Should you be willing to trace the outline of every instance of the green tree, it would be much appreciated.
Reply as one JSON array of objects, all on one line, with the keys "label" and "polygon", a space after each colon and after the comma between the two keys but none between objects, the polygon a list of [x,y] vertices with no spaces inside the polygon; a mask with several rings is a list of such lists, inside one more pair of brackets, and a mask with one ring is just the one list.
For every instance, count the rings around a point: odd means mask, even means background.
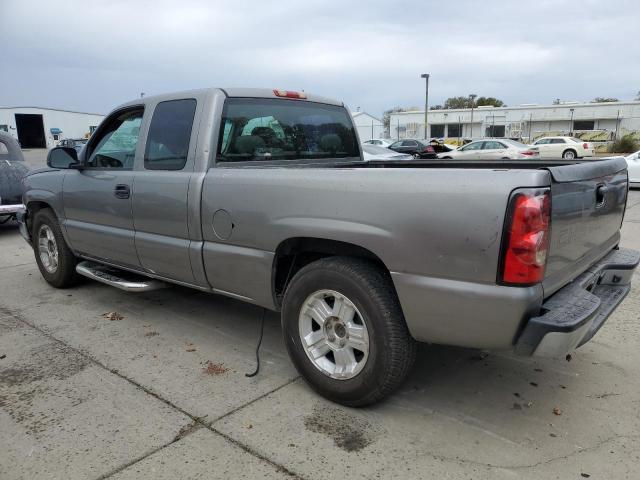
[{"label": "green tree", "polygon": [[590,102],[593,103],[602,103],[617,102],[620,100],[619,99],[611,97],[596,97]]},{"label": "green tree", "polygon": [[488,106],[501,107],[506,106],[503,101],[493,97],[478,97],[476,101],[476,106]]},{"label": "green tree", "polygon": [[458,96],[449,98],[444,102],[443,109],[462,109],[474,107],[481,106],[486,106],[491,105],[497,107],[506,106],[504,102],[494,97],[486,97],[482,96],[477,98],[473,104],[470,96]]}]

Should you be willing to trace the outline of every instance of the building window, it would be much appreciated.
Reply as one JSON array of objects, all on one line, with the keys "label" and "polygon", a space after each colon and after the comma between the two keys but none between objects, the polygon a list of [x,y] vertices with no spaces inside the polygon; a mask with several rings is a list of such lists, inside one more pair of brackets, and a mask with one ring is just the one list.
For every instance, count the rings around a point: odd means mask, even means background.
[{"label": "building window", "polygon": [[458,122],[454,124],[449,124],[448,127],[448,132],[447,136],[450,138],[459,137],[461,136],[461,126]]},{"label": "building window", "polygon": [[491,137],[504,137],[505,135],[505,126],[503,125],[490,125],[486,127],[486,135],[484,136]]},{"label": "building window", "polygon": [[443,124],[431,124],[430,127],[431,137],[435,137],[437,138],[444,137],[445,133],[445,125]]},{"label": "building window", "polygon": [[594,130],[595,121],[576,120],[573,125],[573,129],[576,130]]},{"label": "building window", "polygon": [[412,138],[417,136],[420,125],[419,123],[407,123],[406,127],[406,131],[405,133],[407,138]]}]

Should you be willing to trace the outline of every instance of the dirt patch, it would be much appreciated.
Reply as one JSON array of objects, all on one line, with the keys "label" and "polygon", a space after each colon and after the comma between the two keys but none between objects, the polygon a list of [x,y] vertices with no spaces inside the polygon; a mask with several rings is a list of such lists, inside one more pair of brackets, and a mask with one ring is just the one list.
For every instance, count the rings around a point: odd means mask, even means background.
[{"label": "dirt patch", "polygon": [[333,439],[336,446],[348,452],[360,451],[375,441],[378,433],[376,428],[371,425],[368,421],[338,408],[329,406],[315,406],[311,415],[305,417],[304,423],[307,430],[317,433],[323,434]]},{"label": "dirt patch", "polygon": [[204,365],[203,369],[203,373],[210,375],[222,375],[228,372],[229,368],[225,367],[223,363],[214,363],[208,360]]},{"label": "dirt patch", "polygon": [[154,331],[150,331],[143,334],[145,335],[143,336],[147,337],[151,337],[158,336],[159,334],[158,332]]}]

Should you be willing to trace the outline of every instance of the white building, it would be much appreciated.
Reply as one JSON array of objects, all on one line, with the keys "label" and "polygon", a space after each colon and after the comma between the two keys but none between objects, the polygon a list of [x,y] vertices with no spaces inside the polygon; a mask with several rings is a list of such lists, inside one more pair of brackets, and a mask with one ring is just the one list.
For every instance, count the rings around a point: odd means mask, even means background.
[{"label": "white building", "polygon": [[17,138],[23,148],[53,148],[59,140],[66,138],[87,138],[100,123],[105,115],[36,107],[0,107],[0,130],[4,130]]},{"label": "white building", "polygon": [[381,120],[365,112],[357,111],[352,113],[353,120],[358,132],[361,141],[364,141],[372,139],[383,138],[384,130],[383,124]]},{"label": "white building", "polygon": [[[507,137],[526,140],[548,134],[592,134],[593,140],[611,140],[617,133],[618,137],[627,133],[640,131],[640,101],[628,102],[590,103],[567,102],[557,105],[542,106],[534,104],[525,104],[513,107],[479,107],[472,109],[428,110],[429,138],[462,138]],[[390,138],[424,138],[424,111],[392,113],[390,117]]]}]

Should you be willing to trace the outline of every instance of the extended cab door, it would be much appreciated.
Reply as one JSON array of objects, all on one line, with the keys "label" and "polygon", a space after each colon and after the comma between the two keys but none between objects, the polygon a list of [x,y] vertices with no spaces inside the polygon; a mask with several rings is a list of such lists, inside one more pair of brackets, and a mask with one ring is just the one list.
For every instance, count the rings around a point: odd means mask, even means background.
[{"label": "extended cab door", "polygon": [[87,144],[83,169],[66,171],[63,186],[63,201],[65,216],[65,225],[69,241],[74,249],[80,254],[95,257],[118,265],[135,268],[140,267],[135,247],[131,197],[133,178],[134,157],[141,154],[138,138],[144,110],[142,105],[117,111],[105,120]]},{"label": "extended cab door", "polygon": [[180,98],[160,102],[155,105],[148,105],[148,111],[152,113],[143,153],[136,165],[132,210],[135,227],[135,242],[141,265],[147,272],[190,284],[195,283],[190,260],[190,240],[188,197],[197,193],[189,192],[189,183],[193,173],[198,125],[194,125],[198,103],[197,98]]},{"label": "extended cab door", "polygon": [[540,159],[545,159],[556,158],[553,151],[554,147],[551,143],[551,138],[543,138],[533,143],[534,146],[538,147],[540,154]]}]

